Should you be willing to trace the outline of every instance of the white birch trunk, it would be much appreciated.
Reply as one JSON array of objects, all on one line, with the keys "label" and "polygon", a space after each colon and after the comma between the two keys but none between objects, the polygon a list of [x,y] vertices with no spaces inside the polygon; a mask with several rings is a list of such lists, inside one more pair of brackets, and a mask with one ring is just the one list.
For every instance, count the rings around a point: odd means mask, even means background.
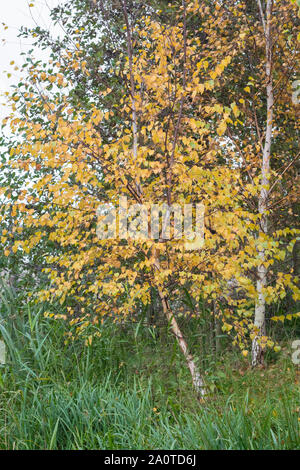
[{"label": "white birch trunk", "polygon": [[[258,203],[258,210],[261,217],[260,224],[259,238],[264,234],[268,234],[268,220],[266,212],[268,204],[270,161],[272,138],[273,114],[274,97],[273,94],[272,69],[272,49],[271,26],[271,20],[273,1],[267,0],[266,9],[266,19],[262,9],[261,1],[258,0],[258,5],[260,12],[262,25],[264,30],[266,46],[266,77],[267,83],[266,87],[267,99],[267,116],[266,129],[261,172],[261,181],[262,187]],[[267,269],[265,265],[265,248],[260,248],[258,254],[260,263],[257,269],[257,299],[255,307],[255,314],[254,323],[257,333],[252,343],[252,365],[255,366],[263,362],[263,351],[259,343],[261,336],[265,335],[265,316],[266,304],[264,291],[267,284]]]},{"label": "white birch trunk", "polygon": [[[193,356],[189,351],[187,344],[184,338],[174,315],[170,307],[167,299],[160,288],[158,288],[159,295],[161,300],[164,313],[170,325],[172,332],[176,338],[182,352],[185,358],[192,377],[193,385],[196,391],[201,398],[205,398],[206,392],[205,384],[203,379],[197,367]],[[154,264],[156,269],[160,271],[160,264],[154,248]]]},{"label": "white birch trunk", "polygon": [[195,361],[191,353],[189,352],[187,344],[184,338],[176,320],[172,311],[165,297],[159,292],[160,297],[162,301],[163,309],[169,323],[172,331],[177,340],[181,350],[185,358],[192,377],[193,385],[197,393],[203,398],[205,397],[205,385],[201,375],[196,366]]}]

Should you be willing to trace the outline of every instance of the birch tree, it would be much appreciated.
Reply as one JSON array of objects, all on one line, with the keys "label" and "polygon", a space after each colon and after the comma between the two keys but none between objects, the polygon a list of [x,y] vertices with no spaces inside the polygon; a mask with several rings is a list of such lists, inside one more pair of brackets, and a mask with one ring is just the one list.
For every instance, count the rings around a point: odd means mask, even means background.
[{"label": "birch tree", "polygon": [[[258,236],[263,238],[268,232],[268,218],[267,214],[269,185],[271,149],[273,133],[273,110],[274,102],[272,68],[273,70],[272,21],[272,16],[273,0],[267,0],[265,14],[260,0],[257,1],[265,39],[265,58],[266,80],[266,93],[267,97],[266,112],[266,125],[262,159],[261,174],[261,183],[262,187],[258,201],[258,210],[260,217],[260,230]],[[260,264],[257,269],[257,291],[258,297],[255,309],[255,315],[254,324],[258,331],[258,335],[253,339],[252,350],[252,365],[254,366],[262,362],[262,356],[263,352],[258,342],[258,336],[266,336],[265,317],[266,304],[264,292],[267,282],[267,268],[265,264],[265,252],[263,247],[259,249]]]}]

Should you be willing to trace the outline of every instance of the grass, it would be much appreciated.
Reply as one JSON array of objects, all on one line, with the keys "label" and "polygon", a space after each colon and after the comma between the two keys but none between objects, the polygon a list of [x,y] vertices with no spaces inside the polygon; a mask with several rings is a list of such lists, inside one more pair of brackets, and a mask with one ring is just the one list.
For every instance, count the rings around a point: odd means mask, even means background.
[{"label": "grass", "polygon": [[157,334],[151,329],[135,325],[117,328],[108,322],[97,328],[101,336],[96,338],[90,346],[85,346],[82,338],[65,345],[66,326],[63,322],[44,318],[42,308],[18,301],[7,289],[2,297],[0,331],[8,350],[8,364],[0,368],[0,449],[254,449],[296,449],[300,447],[299,367],[291,363],[289,348],[283,344],[283,351],[275,357],[270,356],[268,367],[253,371],[244,357],[231,350],[218,358],[211,356],[205,359],[209,395],[205,403],[199,402],[191,387],[191,381],[180,353],[172,338]]}]

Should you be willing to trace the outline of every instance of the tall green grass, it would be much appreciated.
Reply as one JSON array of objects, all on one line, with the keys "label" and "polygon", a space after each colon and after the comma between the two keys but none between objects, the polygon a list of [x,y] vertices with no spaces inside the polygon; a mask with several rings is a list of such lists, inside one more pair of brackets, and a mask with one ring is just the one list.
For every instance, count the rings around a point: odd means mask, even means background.
[{"label": "tall green grass", "polygon": [[277,362],[270,363],[269,368],[252,371],[245,360],[231,352],[221,358],[210,359],[206,379],[210,393],[205,403],[200,402],[192,389],[189,375],[176,344],[172,338],[141,325],[117,327],[108,322],[96,327],[101,336],[96,338],[91,346],[84,346],[84,338],[66,343],[67,324],[43,317],[43,307],[22,302],[12,290],[1,288],[0,333],[7,346],[8,360],[5,366],[0,367],[0,449],[295,449],[300,447],[299,410],[299,371],[284,354],[276,358]]}]

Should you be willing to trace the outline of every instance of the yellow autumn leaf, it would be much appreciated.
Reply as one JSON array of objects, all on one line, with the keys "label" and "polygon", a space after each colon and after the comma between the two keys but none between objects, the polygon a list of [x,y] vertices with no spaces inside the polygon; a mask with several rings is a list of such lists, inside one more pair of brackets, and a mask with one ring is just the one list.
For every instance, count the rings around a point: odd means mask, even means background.
[{"label": "yellow autumn leaf", "polygon": [[225,121],[222,121],[218,127],[217,130],[218,135],[221,136],[224,134],[227,128],[227,125]]},{"label": "yellow autumn leaf", "polygon": [[240,112],[236,104],[237,103],[232,103],[231,106],[233,112],[235,117],[238,117],[240,113]]}]

